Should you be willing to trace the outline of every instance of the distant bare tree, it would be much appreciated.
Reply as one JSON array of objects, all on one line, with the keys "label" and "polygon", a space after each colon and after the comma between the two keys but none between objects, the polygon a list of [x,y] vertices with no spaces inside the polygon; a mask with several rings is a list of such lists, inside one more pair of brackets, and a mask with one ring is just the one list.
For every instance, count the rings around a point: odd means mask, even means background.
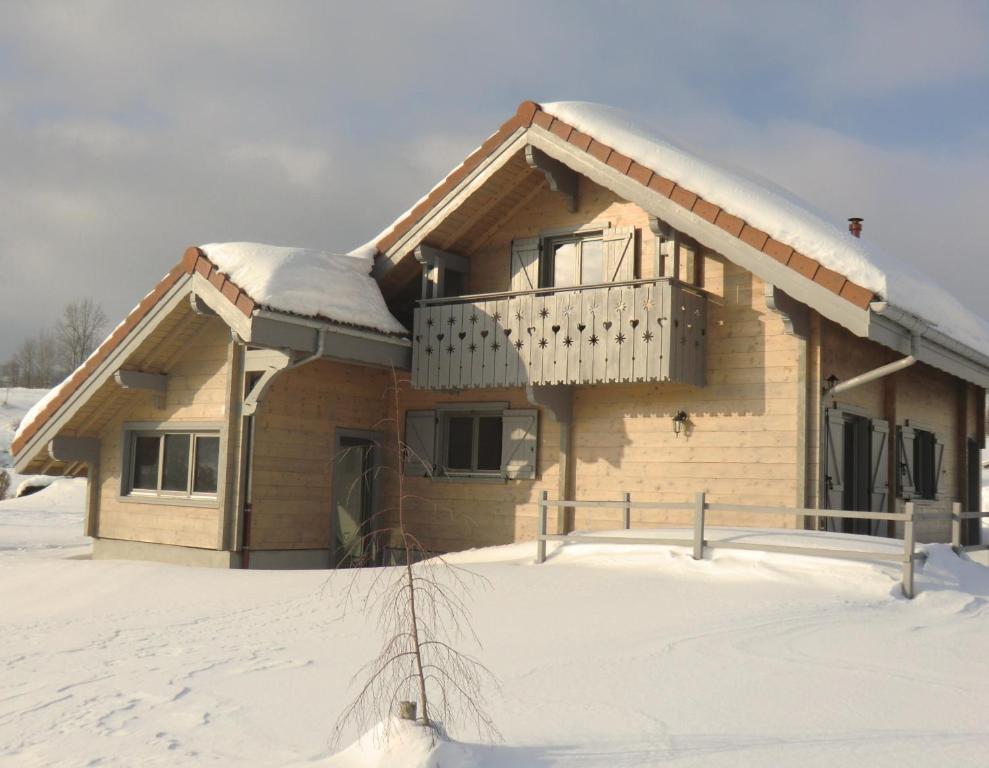
[{"label": "distant bare tree", "polygon": [[64,368],[68,371],[73,370],[83,363],[101,341],[103,330],[107,324],[107,318],[100,305],[91,299],[87,298],[77,301],[71,302],[65,306],[55,329],[62,351]]},{"label": "distant bare tree", "polygon": [[3,469],[0,469],[0,500],[6,499],[10,484],[10,477],[7,471]]},{"label": "distant bare tree", "polygon": [[[361,734],[377,721],[386,721],[407,700],[418,703],[418,719],[425,727],[447,729],[458,724],[470,724],[481,738],[497,738],[499,733],[483,706],[485,687],[498,686],[494,676],[476,659],[456,647],[466,640],[480,644],[471,624],[466,599],[473,582],[484,581],[481,577],[426,550],[406,525],[406,496],[402,468],[397,469],[397,505],[389,511],[396,515],[395,525],[367,532],[368,540],[387,535],[405,559],[401,567],[380,569],[369,584],[357,574],[351,584],[351,596],[356,588],[365,590],[360,601],[364,613],[376,613],[385,640],[377,656],[363,667],[353,679],[361,686],[354,700],[339,717],[333,735],[337,742],[344,727],[353,722]],[[410,448],[401,441],[397,421],[399,410],[399,380],[393,370],[395,424],[394,429],[398,463]]]},{"label": "distant bare tree", "polygon": [[36,339],[36,367],[37,383],[33,386],[46,387],[51,387],[60,379],[65,372],[60,370],[60,343],[52,331],[45,329],[40,332]]},{"label": "distant bare tree", "polygon": [[38,386],[38,351],[36,338],[32,337],[24,340],[16,350],[13,362],[18,374],[18,385],[25,387]]}]

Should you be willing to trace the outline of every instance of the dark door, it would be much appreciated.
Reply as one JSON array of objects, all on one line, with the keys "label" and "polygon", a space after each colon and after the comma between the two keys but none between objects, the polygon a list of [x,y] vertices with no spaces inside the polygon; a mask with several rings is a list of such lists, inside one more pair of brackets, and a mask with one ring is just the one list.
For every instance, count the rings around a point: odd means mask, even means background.
[{"label": "dark door", "polygon": [[369,438],[345,436],[338,437],[333,481],[334,495],[332,514],[332,541],[331,564],[337,567],[349,567],[373,564],[376,554],[376,543],[373,536],[372,524],[374,505],[375,441]]},{"label": "dark door", "polygon": [[[963,511],[980,511],[981,499],[981,450],[976,440],[969,439],[967,443],[967,492]],[[962,545],[968,546],[980,543],[980,519],[963,520],[962,529]]]},{"label": "dark door", "polygon": [[[867,512],[871,510],[871,493],[870,482],[871,468],[870,419],[846,413],[844,428],[844,490],[842,508],[846,510]],[[873,533],[872,521],[847,518],[840,518],[839,530],[844,533],[867,534]]]}]

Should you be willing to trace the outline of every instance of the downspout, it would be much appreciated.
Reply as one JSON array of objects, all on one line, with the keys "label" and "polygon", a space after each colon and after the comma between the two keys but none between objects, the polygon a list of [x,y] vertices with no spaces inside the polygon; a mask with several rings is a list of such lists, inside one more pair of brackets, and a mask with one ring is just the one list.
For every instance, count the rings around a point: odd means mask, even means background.
[{"label": "downspout", "polygon": [[[247,446],[244,455],[245,465],[243,469],[244,485],[243,520],[240,545],[241,557],[241,567],[249,570],[251,548],[250,531],[253,508],[252,503],[252,492],[254,469],[255,425],[255,415],[251,414],[245,417],[244,427],[246,435]],[[316,351],[310,355],[292,363],[283,370],[291,370],[305,365],[321,358],[325,352],[326,334],[324,330],[319,330]],[[246,389],[250,392],[250,385]]]}]

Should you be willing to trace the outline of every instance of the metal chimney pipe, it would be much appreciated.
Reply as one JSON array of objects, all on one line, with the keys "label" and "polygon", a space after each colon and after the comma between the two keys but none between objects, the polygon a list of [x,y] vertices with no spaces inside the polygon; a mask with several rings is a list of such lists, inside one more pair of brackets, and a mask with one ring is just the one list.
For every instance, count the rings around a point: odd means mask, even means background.
[{"label": "metal chimney pipe", "polygon": [[850,233],[857,238],[861,236],[863,219],[859,217],[850,217],[848,220],[848,228]]}]

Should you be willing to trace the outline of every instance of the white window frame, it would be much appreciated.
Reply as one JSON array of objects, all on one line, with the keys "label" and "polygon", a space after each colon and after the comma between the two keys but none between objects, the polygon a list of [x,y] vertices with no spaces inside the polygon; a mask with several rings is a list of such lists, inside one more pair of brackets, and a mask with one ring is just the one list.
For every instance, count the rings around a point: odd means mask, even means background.
[{"label": "white window frame", "polygon": [[[224,472],[224,443],[221,425],[197,425],[167,426],[131,425],[125,427],[123,439],[123,452],[121,466],[121,490],[120,495],[122,499],[213,506],[217,505]],[[187,436],[190,441],[189,458],[185,490],[162,490],[164,464],[164,444],[165,436]],[[217,488],[212,492],[194,492],[194,483],[198,438],[218,439]],[[159,439],[157,481],[155,489],[134,488],[136,449],[136,440],[141,437],[155,437]]]}]

